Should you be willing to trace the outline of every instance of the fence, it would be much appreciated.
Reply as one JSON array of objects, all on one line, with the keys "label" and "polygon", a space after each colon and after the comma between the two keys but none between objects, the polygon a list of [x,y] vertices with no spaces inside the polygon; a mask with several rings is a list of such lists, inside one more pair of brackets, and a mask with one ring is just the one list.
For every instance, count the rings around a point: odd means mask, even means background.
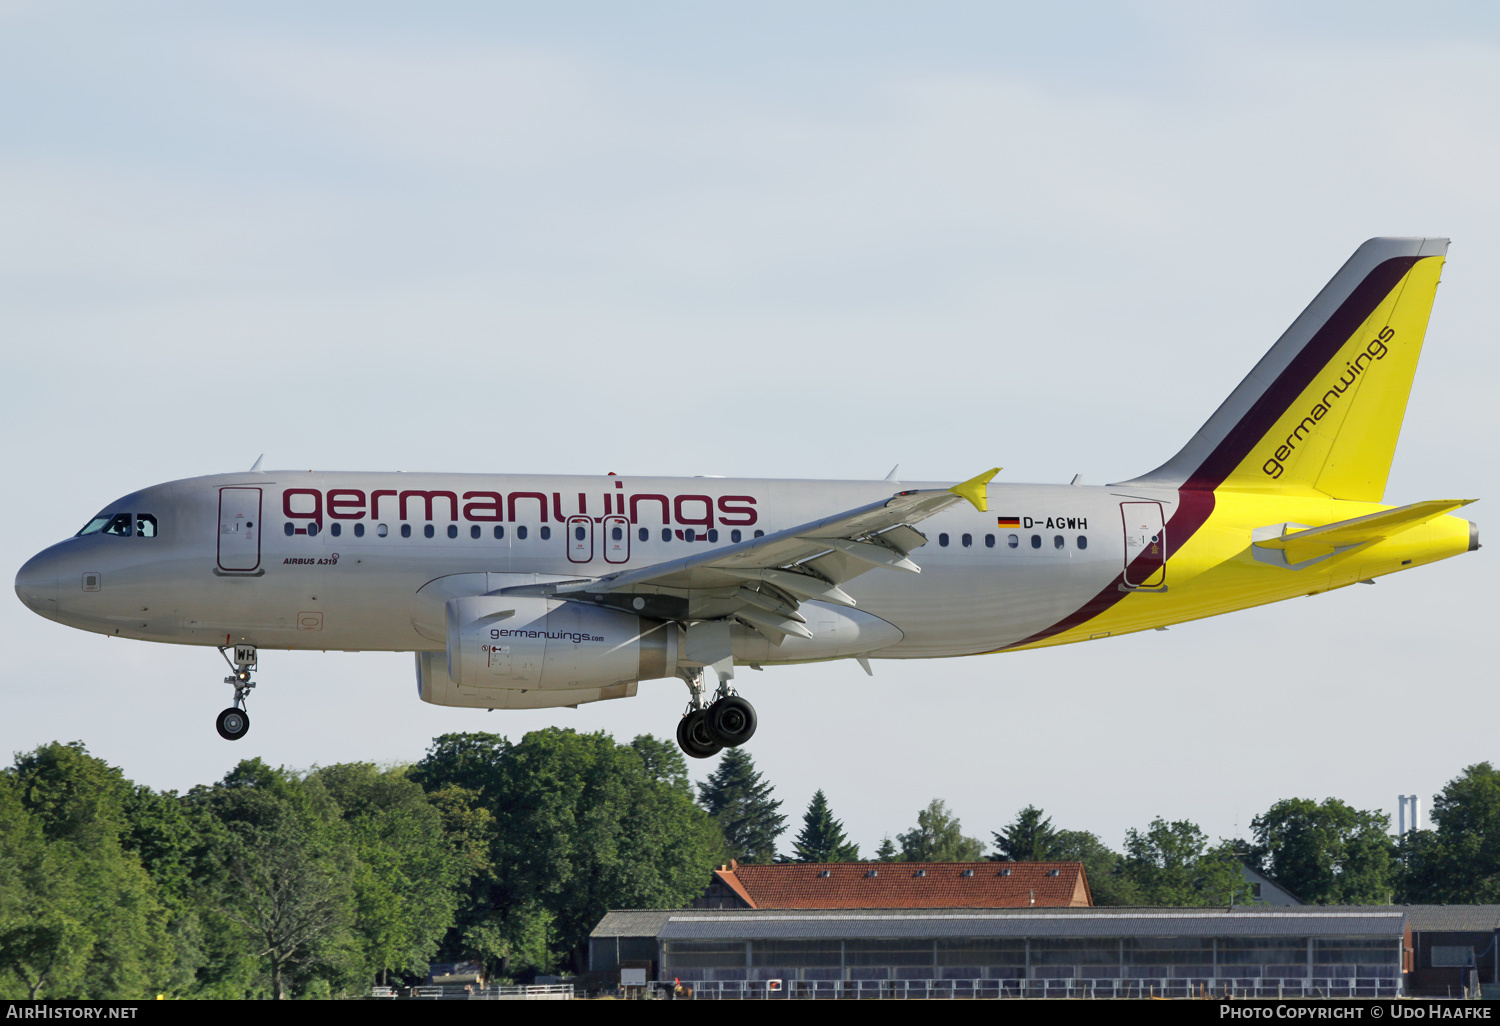
[{"label": "fence", "polygon": [[[681,997],[699,1000],[849,999],[1013,999],[1286,998],[1311,999],[1392,998],[1401,997],[1401,985],[1397,979],[1377,978],[1264,978],[1225,980],[1149,979],[1079,979],[1013,980],[1009,979],[840,981],[731,981],[687,983]],[[670,983],[657,983],[656,988],[671,990]]]},{"label": "fence", "polygon": [[424,986],[412,988],[411,995],[413,999],[442,1000],[572,1000],[574,996],[573,984],[512,986],[494,986],[483,988],[468,986]]}]

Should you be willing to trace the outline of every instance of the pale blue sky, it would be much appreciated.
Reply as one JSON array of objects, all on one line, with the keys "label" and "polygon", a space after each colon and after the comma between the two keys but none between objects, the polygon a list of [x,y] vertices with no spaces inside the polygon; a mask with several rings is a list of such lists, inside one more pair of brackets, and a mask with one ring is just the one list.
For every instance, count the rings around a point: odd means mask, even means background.
[{"label": "pale blue sky", "polygon": [[[89,4],[0,2],[0,425],[13,466],[0,546],[8,566],[70,533],[115,496],[158,481],[246,467],[263,451],[269,467],[880,478],[897,461],[908,479],[958,479],[999,463],[1009,481],[1119,480],[1158,465],[1190,435],[1361,240],[1376,234],[1452,235],[1453,246],[1387,496],[1392,502],[1495,494],[1499,245],[1500,33],[1489,5],[1303,4],[610,4]],[[1012,656],[877,666],[873,682],[852,663],[768,671],[742,683],[763,716],[752,750],[795,818],[818,786],[868,851],[939,795],[984,839],[1029,802],[1114,844],[1158,814],[1231,835],[1280,797],[1334,797],[1392,811],[1397,792],[1430,795],[1468,763],[1495,757],[1486,551],[1361,588],[1107,643]],[[637,700],[571,711],[503,715],[431,708],[415,700],[409,656],[285,654],[264,658],[246,741],[221,743],[211,722],[229,696],[216,652],[107,641],[40,620],[13,601],[0,604],[0,643],[7,657],[0,754],[76,737],[138,781],[178,789],[219,777],[242,756],[289,764],[415,760],[438,732],[486,729],[515,736],[546,723],[668,736],[685,695],[676,682],[645,683]]]}]

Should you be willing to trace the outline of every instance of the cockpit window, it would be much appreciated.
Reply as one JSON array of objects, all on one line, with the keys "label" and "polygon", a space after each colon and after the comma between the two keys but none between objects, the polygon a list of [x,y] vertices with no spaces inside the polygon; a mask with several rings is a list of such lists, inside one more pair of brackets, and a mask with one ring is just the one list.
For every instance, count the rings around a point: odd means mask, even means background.
[{"label": "cockpit window", "polygon": [[100,516],[93,519],[74,536],[78,537],[99,533],[112,519],[108,516]]},{"label": "cockpit window", "polygon": [[99,533],[120,537],[130,537],[134,535],[146,538],[153,538],[157,536],[158,529],[157,518],[150,514],[117,513],[101,515],[94,518],[75,535],[80,537]]},{"label": "cockpit window", "polygon": [[113,515],[102,530],[103,534],[124,537],[132,536],[134,515],[127,513]]}]

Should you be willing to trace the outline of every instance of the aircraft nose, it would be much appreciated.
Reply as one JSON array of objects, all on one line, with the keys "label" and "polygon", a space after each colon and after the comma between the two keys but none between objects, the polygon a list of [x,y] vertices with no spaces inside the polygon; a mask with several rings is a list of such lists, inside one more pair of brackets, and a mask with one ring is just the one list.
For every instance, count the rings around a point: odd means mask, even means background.
[{"label": "aircraft nose", "polygon": [[49,552],[44,552],[35,556],[22,566],[16,575],[15,588],[18,597],[27,607],[44,616],[56,615],[59,592],[58,560]]}]

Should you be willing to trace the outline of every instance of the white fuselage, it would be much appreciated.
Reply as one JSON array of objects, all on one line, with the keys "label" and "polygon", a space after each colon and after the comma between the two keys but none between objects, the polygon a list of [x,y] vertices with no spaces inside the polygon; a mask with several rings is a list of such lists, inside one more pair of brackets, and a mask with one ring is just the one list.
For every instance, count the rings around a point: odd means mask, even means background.
[{"label": "white fuselage", "polygon": [[[100,513],[151,516],[155,535],[94,532],[53,545],[24,566],[16,590],[31,608],[52,619],[98,633],[162,642],[289,649],[431,651],[443,649],[443,605],[458,594],[480,594],[517,581],[594,577],[663,562],[888,497],[903,485],[895,482],[290,472],[255,472],[169,482],[125,496]],[[867,654],[884,659],[975,654],[1015,645],[1078,610],[1120,573],[1126,558],[1120,503],[1134,499],[1159,500],[1168,519],[1178,498],[1176,491],[1123,494],[1112,488],[991,484],[987,514],[963,503],[922,522],[928,543],[912,554],[921,574],[874,568],[843,585],[860,610],[895,626],[900,638]],[[765,663],[819,657],[802,645],[768,650]]]}]

